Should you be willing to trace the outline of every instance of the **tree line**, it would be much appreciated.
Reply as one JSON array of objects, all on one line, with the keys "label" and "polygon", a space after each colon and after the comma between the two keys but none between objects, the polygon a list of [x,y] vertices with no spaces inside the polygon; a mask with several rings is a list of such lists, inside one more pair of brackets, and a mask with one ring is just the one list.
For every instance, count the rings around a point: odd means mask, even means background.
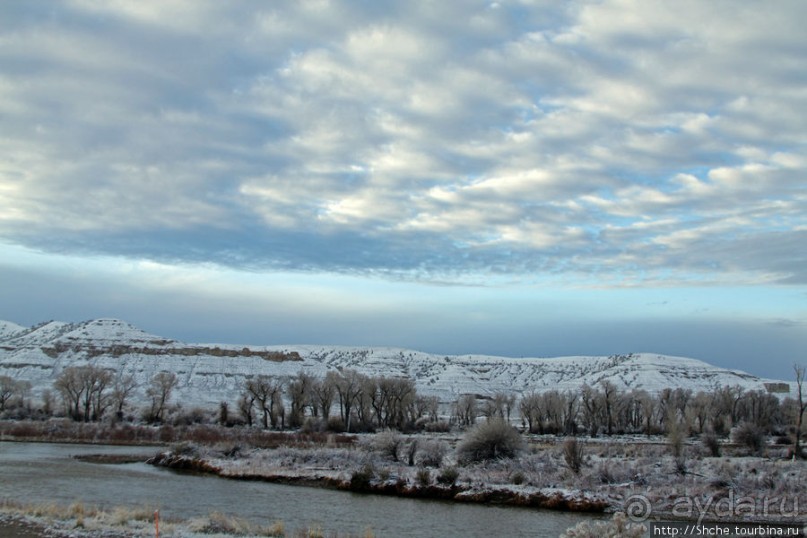
[{"label": "tree line", "polygon": [[[290,378],[259,375],[246,377],[233,411],[229,402],[221,402],[215,420],[224,425],[243,425],[268,429],[297,429],[305,427],[323,430],[358,432],[385,429],[412,431],[426,428],[435,431],[470,427],[480,419],[499,419],[516,424],[520,421],[523,431],[538,434],[575,435],[614,435],[627,434],[668,435],[671,431],[726,436],[733,427],[745,423],[769,434],[782,435],[795,432],[800,440],[803,416],[807,408],[801,389],[805,376],[804,367],[796,367],[797,395],[783,399],[765,390],[746,390],[738,386],[715,387],[707,392],[668,388],[654,394],[640,389],[625,390],[606,380],[594,386],[586,385],[574,391],[529,392],[518,398],[513,394],[501,392],[488,396],[461,394],[447,407],[440,404],[437,397],[418,394],[413,378],[369,376],[350,369],[329,371],[323,378],[302,372]],[[136,391],[141,389],[132,375],[90,365],[64,368],[53,384],[53,390],[43,392],[41,413],[48,416],[60,413],[77,421],[123,420]],[[163,371],[152,377],[144,387],[147,404],[139,418],[148,423],[161,423],[175,408],[169,403],[177,382],[176,374]],[[0,375],[0,411],[7,415],[11,409],[24,407],[31,383]]]},{"label": "tree line", "polygon": [[247,379],[238,401],[238,410],[243,421],[250,426],[258,422],[263,428],[299,428],[309,421],[336,431],[372,431],[376,429],[395,429],[403,431],[413,430],[425,422],[438,422],[439,401],[436,397],[418,395],[413,379],[378,376],[368,376],[350,369],[331,371],[321,378],[302,372],[288,381],[263,375]]}]

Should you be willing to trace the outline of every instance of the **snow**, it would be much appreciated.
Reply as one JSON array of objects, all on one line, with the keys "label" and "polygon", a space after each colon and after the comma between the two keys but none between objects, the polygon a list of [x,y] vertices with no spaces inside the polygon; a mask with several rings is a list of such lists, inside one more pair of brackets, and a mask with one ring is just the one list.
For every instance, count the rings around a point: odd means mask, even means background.
[{"label": "snow", "polygon": [[[175,398],[187,407],[196,406],[212,407],[223,401],[235,402],[248,377],[262,374],[291,378],[301,371],[323,377],[329,370],[351,368],[367,375],[402,376],[414,378],[420,394],[438,396],[443,403],[453,401],[461,393],[488,395],[501,391],[519,395],[531,391],[566,390],[577,391],[584,383],[594,387],[607,379],[621,389],[640,389],[655,393],[666,388],[688,388],[694,391],[711,390],[718,386],[739,386],[747,390],[764,390],[767,380],[742,372],[715,367],[699,360],[648,353],[602,357],[512,358],[477,355],[445,356],[398,348],[293,345],[289,346],[250,346],[219,344],[188,344],[149,334],[123,321],[115,319],[98,319],[74,324],[54,321],[26,329],[9,322],[0,322],[0,374],[30,381],[34,397],[49,388],[65,367],[90,364],[133,375],[143,391],[149,380],[160,371],[174,372],[179,380]],[[299,353],[301,360],[273,361],[253,354],[259,352]]]},{"label": "snow", "polygon": [[25,327],[16,324],[11,322],[5,321],[0,320],[0,341],[9,338],[15,334],[25,330]]}]

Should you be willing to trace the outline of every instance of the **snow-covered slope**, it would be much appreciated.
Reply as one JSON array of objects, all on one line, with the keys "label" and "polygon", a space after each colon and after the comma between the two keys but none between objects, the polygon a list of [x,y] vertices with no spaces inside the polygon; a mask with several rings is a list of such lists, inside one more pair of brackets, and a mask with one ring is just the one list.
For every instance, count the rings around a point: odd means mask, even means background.
[{"label": "snow-covered slope", "polygon": [[352,368],[369,375],[406,376],[415,379],[419,393],[437,396],[447,403],[463,393],[488,394],[503,391],[519,394],[529,391],[578,390],[583,384],[594,385],[607,380],[624,389],[642,389],[652,393],[667,388],[687,388],[695,391],[738,385],[748,390],[766,389],[766,384],[777,383],[742,372],[722,369],[697,360],[646,353],[605,357],[511,358],[472,355],[443,356],[396,348],[373,348],[322,346],[245,346],[205,344],[188,344],[148,334],[125,322],[113,319],[99,319],[75,324],[53,321],[26,329],[12,323],[0,322],[0,374],[30,381],[34,397],[49,389],[64,368],[87,363],[134,375],[143,388],[158,371],[170,371],[178,375],[177,399],[187,406],[197,405],[212,406],[237,399],[247,377],[261,374],[290,377],[302,371],[321,376],[333,369]]},{"label": "snow-covered slope", "polygon": [[11,322],[5,321],[0,320],[0,341],[1,341],[10,337],[17,333],[21,332],[26,329],[21,326]]}]

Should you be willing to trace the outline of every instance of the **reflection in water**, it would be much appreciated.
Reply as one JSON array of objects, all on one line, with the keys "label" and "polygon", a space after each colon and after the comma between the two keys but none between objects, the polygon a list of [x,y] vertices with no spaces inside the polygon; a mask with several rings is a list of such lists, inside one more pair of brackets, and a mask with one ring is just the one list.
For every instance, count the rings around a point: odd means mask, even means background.
[{"label": "reflection in water", "polygon": [[328,531],[359,533],[370,527],[377,536],[453,536],[486,537],[492,536],[533,537],[558,536],[562,531],[588,516],[558,512],[355,494],[324,489],[222,479],[217,477],[182,474],[140,463],[110,465],[76,461],[71,456],[81,454],[141,454],[146,458],[159,449],[152,448],[1,442],[0,450],[0,497],[35,503],[52,502],[67,504],[77,501],[104,506],[127,505],[159,508],[164,517],[185,519],[217,511],[238,516],[266,525],[281,519],[289,530],[316,525]]}]

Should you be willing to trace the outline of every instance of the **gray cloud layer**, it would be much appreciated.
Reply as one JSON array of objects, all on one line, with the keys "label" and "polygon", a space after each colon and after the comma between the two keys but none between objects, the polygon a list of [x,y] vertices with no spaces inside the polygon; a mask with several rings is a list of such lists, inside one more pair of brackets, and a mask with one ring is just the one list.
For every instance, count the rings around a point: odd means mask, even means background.
[{"label": "gray cloud layer", "polygon": [[208,261],[243,268],[286,268],[387,274],[422,279],[459,279],[478,274],[541,275],[627,284],[666,282],[807,282],[807,211],[805,135],[807,131],[807,44],[801,24],[807,17],[807,4],[801,1],[575,2],[358,2],[317,0],[277,3],[168,0],[159,2],[73,0],[63,3],[12,1],[0,5],[0,238],[46,250],[117,254],[163,260]]}]

